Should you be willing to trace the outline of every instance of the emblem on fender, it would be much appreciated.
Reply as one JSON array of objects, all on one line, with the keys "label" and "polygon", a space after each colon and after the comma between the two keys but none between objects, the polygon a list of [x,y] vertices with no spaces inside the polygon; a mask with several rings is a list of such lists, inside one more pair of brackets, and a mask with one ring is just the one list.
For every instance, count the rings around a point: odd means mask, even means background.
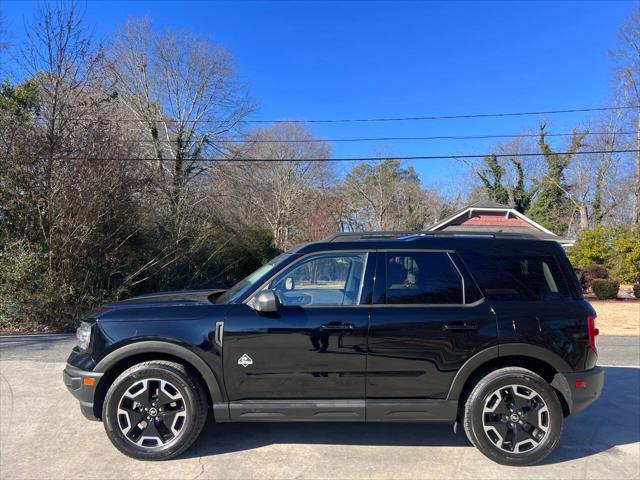
[{"label": "emblem on fender", "polygon": [[253,360],[246,354],[244,354],[239,358],[238,363],[238,364],[246,368],[248,366],[253,364]]}]

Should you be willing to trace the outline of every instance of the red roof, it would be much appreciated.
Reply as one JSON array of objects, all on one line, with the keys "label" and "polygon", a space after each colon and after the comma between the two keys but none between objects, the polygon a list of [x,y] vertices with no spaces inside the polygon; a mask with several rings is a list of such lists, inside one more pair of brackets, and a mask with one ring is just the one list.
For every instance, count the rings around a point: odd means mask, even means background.
[{"label": "red roof", "polygon": [[507,218],[503,212],[472,211],[470,216],[468,215],[463,215],[450,221],[447,225],[468,225],[489,226],[512,227],[521,228],[523,227],[535,230],[533,226],[519,218],[514,217],[511,215]]}]

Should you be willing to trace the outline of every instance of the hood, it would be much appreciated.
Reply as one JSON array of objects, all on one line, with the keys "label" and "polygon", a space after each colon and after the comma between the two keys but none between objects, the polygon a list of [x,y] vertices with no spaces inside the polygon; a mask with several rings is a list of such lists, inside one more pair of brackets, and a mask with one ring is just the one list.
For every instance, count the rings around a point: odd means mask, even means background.
[{"label": "hood", "polygon": [[191,290],[164,292],[141,295],[124,300],[105,304],[104,308],[110,309],[115,308],[156,307],[163,306],[179,306],[183,305],[212,304],[211,297],[215,298],[225,291],[224,289],[209,289],[205,290]]},{"label": "hood", "polygon": [[88,314],[85,321],[92,323],[99,320],[108,321],[172,320],[196,319],[205,316],[212,308],[217,309],[222,305],[215,305],[209,298],[213,299],[226,290],[216,289],[198,290],[165,292],[141,295],[124,300],[105,304],[98,309]]}]

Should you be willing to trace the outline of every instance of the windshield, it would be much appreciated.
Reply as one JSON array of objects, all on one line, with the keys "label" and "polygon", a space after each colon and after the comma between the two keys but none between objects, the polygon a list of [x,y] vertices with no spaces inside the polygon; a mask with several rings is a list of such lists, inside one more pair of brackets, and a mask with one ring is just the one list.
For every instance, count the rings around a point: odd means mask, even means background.
[{"label": "windshield", "polygon": [[243,296],[248,291],[259,281],[277,266],[285,262],[291,255],[287,253],[284,253],[271,260],[243,279],[221,295],[216,300],[215,304],[233,303]]}]

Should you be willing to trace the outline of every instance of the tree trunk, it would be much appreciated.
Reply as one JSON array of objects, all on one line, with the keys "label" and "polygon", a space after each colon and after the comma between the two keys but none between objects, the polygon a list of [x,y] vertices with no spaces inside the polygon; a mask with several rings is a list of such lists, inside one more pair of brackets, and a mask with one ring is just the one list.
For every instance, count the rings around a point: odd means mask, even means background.
[{"label": "tree trunk", "polygon": [[592,214],[594,225],[601,223],[603,218],[602,209],[602,189],[600,185],[596,183],[596,187],[592,204]]},{"label": "tree trunk", "polygon": [[602,223],[603,217],[603,206],[602,197],[605,184],[605,175],[607,162],[610,162],[610,153],[608,158],[601,162],[598,167],[594,192],[594,195],[592,203],[592,217],[594,225]]},{"label": "tree trunk", "polygon": [[180,158],[175,158],[174,163],[173,182],[171,195],[172,205],[172,214],[176,220],[177,219],[179,207],[179,205],[182,199],[183,181],[184,172],[183,169],[183,160]]},{"label": "tree trunk", "polygon": [[640,109],[638,109],[636,140],[636,149],[637,149],[635,161],[635,180],[633,196],[633,206],[631,223],[636,226],[640,221]]},{"label": "tree trunk", "polygon": [[587,206],[583,203],[579,205],[580,225],[580,229],[583,230],[588,230],[589,228],[589,219]]}]

